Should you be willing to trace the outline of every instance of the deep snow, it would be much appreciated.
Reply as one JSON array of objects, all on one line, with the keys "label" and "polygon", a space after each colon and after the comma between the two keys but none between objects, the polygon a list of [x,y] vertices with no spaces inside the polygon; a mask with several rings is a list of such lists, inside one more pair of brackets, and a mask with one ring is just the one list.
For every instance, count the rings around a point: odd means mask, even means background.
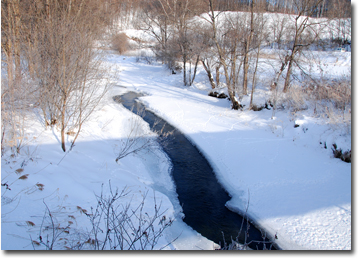
[{"label": "deep snow", "polygon": [[[114,80],[115,85],[103,101],[101,107],[84,126],[83,130],[72,151],[65,155],[60,148],[58,129],[45,130],[35,113],[28,116],[29,129],[27,133],[27,142],[20,155],[14,157],[10,151],[1,158],[1,170],[2,184],[7,183],[11,191],[2,186],[1,227],[2,250],[14,250],[32,249],[31,240],[37,238],[45,210],[45,202],[61,224],[67,224],[69,215],[76,219],[71,229],[84,231],[90,227],[85,217],[76,206],[89,210],[96,205],[95,194],[100,194],[102,183],[105,189],[109,182],[120,189],[126,188],[130,191],[131,206],[136,206],[147,192],[146,207],[149,213],[154,207],[154,195],[166,213],[167,218],[175,218],[174,224],[165,231],[156,248],[160,248],[175,239],[166,249],[190,250],[203,249],[208,250],[213,249],[217,246],[181,222],[181,208],[176,196],[175,187],[170,175],[170,162],[159,148],[136,156],[128,156],[116,163],[116,152],[130,130],[128,122],[134,117],[129,111],[112,100],[112,96],[131,91],[147,93],[141,100],[148,108],[180,130],[201,150],[214,168],[220,183],[225,187],[232,197],[226,206],[235,211],[244,212],[249,199],[248,215],[270,233],[278,236],[278,244],[284,249],[324,250],[351,249],[351,165],[334,158],[330,148],[333,142],[344,150],[351,149],[351,130],[347,127],[336,127],[311,116],[311,111],[291,115],[287,110],[276,112],[275,118],[271,121],[272,111],[263,110],[259,112],[230,110],[229,101],[208,97],[209,85],[203,71],[199,70],[194,86],[183,87],[181,74],[173,75],[163,65],[155,63],[136,62],[136,57],[121,56],[113,52],[106,52],[106,63],[109,67],[108,74],[119,74]],[[328,71],[339,74],[351,69],[351,53],[317,53],[324,56]],[[260,88],[255,93],[256,102],[261,103],[268,98],[266,91]],[[149,134],[147,123],[141,122],[143,133]],[[28,178],[21,181],[20,176],[26,174]],[[35,184],[44,184],[43,191]],[[20,168],[25,169],[20,174],[15,171]],[[262,80],[271,75],[263,74]],[[33,222],[35,226],[28,225],[27,221]],[[243,103],[248,103],[248,99],[244,98]],[[324,141],[329,148],[324,148]],[[295,129],[294,124],[301,125]],[[127,198],[123,202],[130,202]]]},{"label": "deep snow", "polygon": [[[341,130],[327,125],[322,125],[320,121],[305,115],[288,116],[287,111],[277,112],[275,119],[271,120],[271,111],[255,112],[251,111],[237,112],[229,109],[229,102],[207,96],[208,89],[202,89],[204,83],[200,78],[197,86],[186,88],[181,86],[181,77],[173,76],[161,66],[132,63],[133,58],[127,58],[127,65],[123,65],[121,84],[131,90],[144,92],[149,95],[140,99],[150,109],[179,129],[200,148],[215,169],[218,179],[229,192],[232,198],[227,204],[232,210],[244,211],[249,198],[249,215],[273,235],[277,233],[279,245],[285,249],[351,249],[351,165],[333,158],[330,148],[326,149],[320,143],[340,143],[344,150],[351,147],[351,135],[345,128]],[[301,126],[294,129],[295,123]],[[141,78],[137,77],[140,69]]]},{"label": "deep snow", "polygon": [[[172,75],[163,65],[155,63],[150,65],[143,62],[136,62],[136,58],[120,56],[115,53],[107,53],[107,62],[111,67],[109,73],[120,71],[117,83],[108,94],[101,107],[85,126],[74,149],[65,156],[60,147],[57,130],[45,130],[35,115],[29,118],[31,129],[28,133],[29,143],[20,155],[12,158],[9,152],[2,159],[2,183],[8,183],[11,191],[2,186],[2,250],[33,249],[30,238],[36,239],[45,210],[44,201],[60,222],[66,222],[68,215],[73,215],[77,220],[72,228],[84,230],[89,227],[85,217],[76,206],[89,210],[96,204],[95,194],[100,194],[102,182],[105,187],[110,179],[113,186],[130,189],[133,207],[140,201],[147,190],[146,208],[150,211],[154,205],[153,196],[161,202],[168,218],[176,219],[159,242],[157,249],[180,236],[168,249],[213,249],[216,245],[192,230],[181,221],[181,209],[176,198],[175,187],[169,175],[170,162],[160,149],[136,156],[127,156],[116,165],[116,150],[128,133],[128,122],[132,117],[130,112],[112,100],[112,96],[129,91],[138,91],[148,94],[140,100],[150,109],[179,129],[203,152],[212,165],[220,182],[228,191],[233,198],[226,205],[234,211],[244,211],[249,198],[249,216],[272,235],[278,235],[278,244],[284,249],[318,249],[322,250],[351,249],[351,165],[333,157],[330,148],[326,149],[319,142],[336,143],[344,149],[351,148],[351,135],[347,129],[335,128],[305,114],[292,117],[285,111],[277,111],[275,119],[271,120],[272,111],[234,111],[229,108],[229,101],[207,96],[208,88],[204,75],[200,72],[193,87],[182,87],[180,75]],[[143,121],[143,131],[149,133],[149,127]],[[22,166],[24,170],[20,175],[14,171]],[[36,183],[44,184],[44,191],[37,188]],[[24,174],[28,174],[28,179],[23,180],[17,179]],[[32,221],[36,226],[29,226],[25,221]],[[295,122],[301,126],[294,128]]]}]

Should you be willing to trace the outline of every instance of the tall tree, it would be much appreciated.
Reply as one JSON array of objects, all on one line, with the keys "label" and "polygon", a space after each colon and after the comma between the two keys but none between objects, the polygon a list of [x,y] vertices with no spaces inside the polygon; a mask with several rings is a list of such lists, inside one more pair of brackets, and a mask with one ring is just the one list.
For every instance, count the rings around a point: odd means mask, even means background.
[{"label": "tall tree", "polygon": [[258,69],[260,52],[261,52],[261,48],[263,43],[268,37],[268,32],[266,32],[265,28],[267,21],[264,16],[263,13],[258,13],[257,16],[257,25],[258,23],[257,29],[258,33],[256,33],[256,37],[255,40],[256,44],[254,44],[256,48],[256,57],[253,75],[252,78],[252,85],[250,103],[249,108],[252,109],[253,107],[253,103],[254,91],[256,87],[256,82],[257,78],[256,77]]},{"label": "tall tree", "polygon": [[293,41],[291,49],[289,54],[286,59],[286,63],[288,63],[283,92],[287,92],[290,85],[290,79],[292,72],[292,68],[296,61],[296,56],[302,51],[304,47],[309,47],[313,41],[313,39],[308,39],[307,37],[303,37],[304,33],[307,29],[311,28],[316,34],[315,36],[320,36],[314,31],[316,30],[315,26],[321,22],[316,21],[312,21],[310,17],[316,12],[318,7],[324,0],[296,0],[294,4],[297,11],[297,13],[293,21],[294,23],[294,35],[292,41]]},{"label": "tall tree", "polygon": [[254,0],[252,0],[250,4],[250,21],[249,23],[247,35],[244,40],[244,49],[243,58],[244,62],[243,73],[243,95],[247,95],[248,76],[249,62],[249,58],[250,46],[252,41],[254,30]]},{"label": "tall tree", "polygon": [[200,13],[201,6],[198,1],[192,0],[149,0],[145,1],[146,5],[142,17],[142,24],[139,28],[151,34],[157,41],[159,45],[159,49],[156,52],[157,56],[166,62],[170,69],[174,70],[176,60],[178,55],[181,57],[183,66],[183,81],[184,85],[189,85],[193,82],[193,78],[191,76],[191,69],[188,71],[187,64],[189,63],[191,68],[191,61],[195,55],[195,71],[199,60],[199,56],[195,54],[193,48],[195,36],[193,34],[193,21],[190,20],[195,14]]},{"label": "tall tree", "polygon": [[223,68],[227,86],[228,92],[232,105],[232,109],[239,110],[240,106],[239,102],[236,100],[234,84],[230,77],[230,69],[226,61],[227,57],[225,48],[221,46],[217,29],[217,21],[218,15],[221,13],[215,13],[215,8],[214,1],[212,0],[208,0],[208,4],[210,12],[208,13],[209,18],[208,20],[212,27],[212,35],[217,51],[220,63]]}]

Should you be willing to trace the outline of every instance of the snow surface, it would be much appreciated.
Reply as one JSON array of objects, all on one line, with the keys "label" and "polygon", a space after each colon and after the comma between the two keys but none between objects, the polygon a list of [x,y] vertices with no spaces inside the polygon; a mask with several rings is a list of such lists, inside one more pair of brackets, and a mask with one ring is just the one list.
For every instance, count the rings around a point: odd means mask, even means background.
[{"label": "snow surface", "polygon": [[[100,194],[102,183],[107,194],[109,179],[112,186],[130,191],[130,197],[123,200],[137,206],[147,192],[145,209],[150,213],[154,206],[154,196],[165,211],[167,218],[175,219],[174,224],[167,229],[157,245],[157,249],[176,239],[167,249],[190,250],[212,250],[217,246],[193,230],[181,220],[182,213],[175,191],[175,186],[170,176],[170,162],[160,149],[156,148],[151,152],[126,157],[115,163],[116,152],[130,130],[127,125],[134,116],[126,109],[112,100],[112,96],[121,94],[127,91],[135,91],[148,94],[140,99],[148,108],[180,130],[202,151],[213,167],[220,183],[225,187],[232,197],[227,206],[234,211],[243,212],[249,199],[249,216],[272,235],[277,234],[280,248],[294,250],[351,250],[351,165],[333,157],[330,147],[333,142],[344,150],[351,149],[351,128],[337,128],[311,116],[310,111],[292,115],[286,111],[278,111],[271,121],[272,111],[263,110],[259,112],[230,110],[230,102],[208,96],[209,86],[203,69],[199,70],[194,86],[183,87],[181,75],[173,75],[163,65],[155,63],[136,62],[136,57],[119,56],[115,53],[106,53],[106,63],[110,66],[109,73],[119,73],[116,83],[90,121],[85,124],[73,150],[65,155],[60,148],[58,129],[46,130],[35,114],[29,114],[28,122],[31,126],[27,132],[28,142],[19,156],[11,156],[11,152],[6,153],[1,159],[1,171],[2,183],[8,183],[11,191],[2,186],[1,250],[32,250],[31,239],[36,239],[45,211],[45,202],[60,222],[66,222],[70,214],[76,219],[71,228],[85,231],[89,226],[85,215],[81,213],[77,206],[88,210],[97,204],[95,194]],[[347,71],[351,64],[351,55],[347,53],[332,53],[324,57],[328,65],[328,71]],[[263,89],[257,89],[255,102],[261,103],[268,97]],[[147,123],[142,122],[144,133],[149,134]],[[29,178],[22,180],[17,178],[27,173]],[[38,183],[45,185],[43,190],[38,189]],[[31,226],[25,222],[30,220],[36,226]],[[329,148],[325,149],[321,143],[326,142]],[[20,168],[25,170],[19,174],[15,171]],[[68,136],[68,147],[72,138]],[[301,125],[294,129],[294,124]]]},{"label": "snow surface", "polygon": [[[75,224],[71,228],[85,232],[91,228],[85,215],[79,210],[77,206],[90,211],[91,206],[96,207],[96,196],[101,194],[101,185],[104,184],[105,194],[108,194],[110,179],[112,188],[122,190],[130,191],[129,198],[124,199],[124,203],[130,203],[132,207],[138,206],[147,192],[146,208],[149,212],[155,207],[154,197],[165,213],[167,219],[175,219],[174,223],[155,248],[159,249],[178,237],[177,241],[166,249],[213,249],[214,244],[201,236],[183,223],[180,217],[180,207],[177,200],[173,183],[168,172],[170,164],[162,151],[156,150],[143,156],[129,156],[116,163],[116,149],[127,135],[129,130],[126,126],[133,115],[126,109],[112,100],[112,96],[121,92],[114,90],[107,97],[101,109],[95,113],[92,120],[87,123],[74,148],[71,152],[64,154],[60,148],[59,139],[59,132],[50,130],[44,131],[42,126],[36,118],[32,118],[31,131],[27,133],[32,139],[20,156],[11,157],[10,153],[5,155],[2,159],[2,183],[8,183],[10,190],[6,190],[2,186],[2,250],[32,250],[31,240],[37,240],[39,231],[47,205],[52,213],[59,222],[66,225],[69,216],[74,216]],[[18,175],[15,171],[20,168],[22,163],[24,171]],[[28,174],[28,179],[20,180],[18,176]],[[44,189],[40,191],[36,184],[43,183]],[[149,131],[148,125],[143,122],[144,132]],[[33,222],[36,226],[28,226],[27,221]],[[160,188],[163,193],[155,190]]]},{"label": "snow surface", "polygon": [[[344,150],[351,148],[351,135],[344,128],[342,132],[305,115],[299,115],[295,118],[291,118],[286,111],[278,112],[274,120],[270,120],[272,111],[255,112],[251,111],[238,112],[230,109],[228,101],[207,96],[208,90],[197,87],[187,88],[181,86],[181,77],[173,76],[164,67],[135,63],[131,57],[122,66],[120,84],[130,90],[146,93],[147,97],[141,97],[141,101],[150,109],[179,129],[203,152],[214,168],[218,179],[229,192],[232,197],[227,206],[233,210],[244,211],[248,200],[250,201],[249,214],[258,224],[268,230],[272,235],[277,234],[279,245],[285,249],[351,249],[351,165],[334,158],[330,149],[325,149],[320,143],[341,142]],[[299,128],[294,128],[294,123],[300,124]]]}]

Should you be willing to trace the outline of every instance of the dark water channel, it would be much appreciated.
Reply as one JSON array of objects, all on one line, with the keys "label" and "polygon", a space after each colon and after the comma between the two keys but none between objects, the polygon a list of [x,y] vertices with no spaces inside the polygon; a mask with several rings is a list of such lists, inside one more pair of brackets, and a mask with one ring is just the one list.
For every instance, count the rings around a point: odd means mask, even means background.
[{"label": "dark water channel", "polygon": [[[178,130],[146,109],[143,118],[155,130],[160,130],[164,127],[165,132],[173,131],[173,135],[171,136],[167,145],[163,146],[163,149],[171,160],[172,164],[172,177],[175,183],[179,201],[186,217],[182,220],[203,236],[217,243],[223,244],[223,231],[227,244],[231,243],[231,238],[235,239],[240,231],[243,221],[243,227],[238,239],[240,243],[244,243],[247,227],[247,221],[243,219],[240,215],[231,211],[225,207],[225,203],[231,198],[218,182],[212,168],[206,159],[192,143]],[[247,242],[252,241],[249,246],[251,249],[263,249],[264,244],[267,249],[279,249],[275,244],[271,246],[268,239],[263,242],[262,233],[250,223],[249,228]],[[124,105],[123,106],[137,114],[138,109],[145,107],[140,103],[135,100],[142,95],[133,92],[129,92],[121,96],[115,96],[114,100]],[[154,122],[160,121],[161,122],[154,126]]]}]

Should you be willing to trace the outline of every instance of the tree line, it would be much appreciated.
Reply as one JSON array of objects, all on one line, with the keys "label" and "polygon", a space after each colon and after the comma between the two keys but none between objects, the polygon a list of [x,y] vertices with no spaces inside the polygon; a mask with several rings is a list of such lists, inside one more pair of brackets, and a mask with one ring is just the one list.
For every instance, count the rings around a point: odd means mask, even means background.
[{"label": "tree line", "polygon": [[[213,89],[218,88],[221,83],[219,79],[223,74],[233,109],[241,109],[240,100],[243,95],[249,94],[248,85],[252,84],[251,95],[251,107],[256,81],[256,76],[261,49],[273,43],[282,51],[278,51],[279,64],[271,84],[272,90],[277,91],[280,79],[284,78],[283,93],[287,93],[293,80],[293,67],[299,68],[303,75],[313,80],[302,61],[304,51],[313,49],[313,46],[320,48],[340,46],[347,42],[351,37],[351,10],[350,1],[344,0],[288,0],[276,1],[254,0],[200,0],[141,0],[136,14],[135,27],[144,31],[153,36],[157,43],[153,48],[157,58],[161,60],[174,72],[178,67],[178,62],[182,63],[181,68],[183,75],[183,85],[191,85],[194,81],[198,65],[202,65],[208,75],[208,79]],[[249,75],[249,67],[251,63],[253,67],[251,77]],[[328,40],[328,31],[331,35]],[[276,12],[269,15],[268,12]]]},{"label": "tree line", "polygon": [[[251,109],[257,78],[258,64],[262,47],[275,44],[278,51],[279,64],[275,69],[276,73],[271,83],[272,90],[276,93],[280,87],[286,93],[293,81],[293,68],[295,67],[315,85],[319,85],[302,63],[304,50],[309,50],[314,46],[319,47],[332,44],[342,45],[351,41],[351,1],[342,0],[172,0],[1,0],[1,42],[2,64],[1,109],[1,141],[2,149],[8,145],[19,151],[25,139],[26,109],[35,108],[45,127],[57,127],[61,135],[61,146],[63,151],[67,150],[65,139],[67,134],[73,134],[74,138],[70,148],[74,145],[83,125],[100,102],[109,87],[98,87],[99,81],[104,80],[104,75],[101,71],[99,51],[95,44],[108,33],[111,26],[134,26],[152,35],[156,42],[152,47],[156,57],[168,66],[174,73],[181,68],[184,85],[192,85],[196,77],[198,66],[203,66],[213,89],[226,85],[233,110],[241,108],[240,100],[245,95],[251,94]],[[322,37],[328,29],[331,34],[330,43]],[[224,82],[219,81],[222,76]]]}]

